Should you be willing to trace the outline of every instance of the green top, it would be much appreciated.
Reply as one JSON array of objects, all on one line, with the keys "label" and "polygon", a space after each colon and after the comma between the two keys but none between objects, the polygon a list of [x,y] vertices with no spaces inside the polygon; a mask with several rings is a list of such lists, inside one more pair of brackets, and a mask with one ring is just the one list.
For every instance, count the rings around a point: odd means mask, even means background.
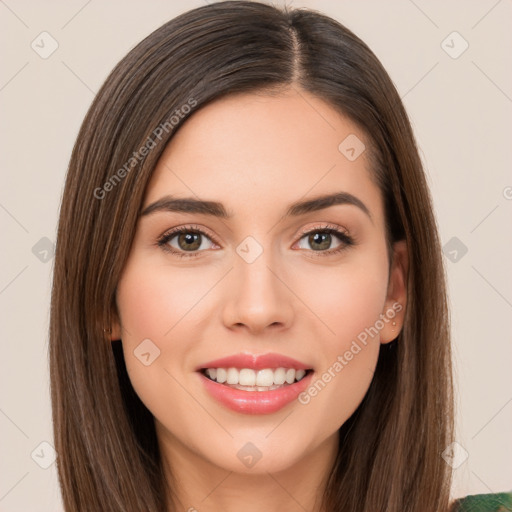
[{"label": "green top", "polygon": [[503,493],[483,494],[467,496],[467,497],[457,500],[457,506],[454,512],[512,512],[512,492],[505,492]]}]

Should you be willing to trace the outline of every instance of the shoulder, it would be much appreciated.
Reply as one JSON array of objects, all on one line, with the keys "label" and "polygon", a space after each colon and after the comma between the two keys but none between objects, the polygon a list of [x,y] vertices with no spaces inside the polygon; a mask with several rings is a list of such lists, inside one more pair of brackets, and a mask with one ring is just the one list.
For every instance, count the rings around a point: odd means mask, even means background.
[{"label": "shoulder", "polygon": [[512,492],[506,492],[502,493],[482,494],[468,496],[457,500],[455,505],[454,512],[512,512]]}]

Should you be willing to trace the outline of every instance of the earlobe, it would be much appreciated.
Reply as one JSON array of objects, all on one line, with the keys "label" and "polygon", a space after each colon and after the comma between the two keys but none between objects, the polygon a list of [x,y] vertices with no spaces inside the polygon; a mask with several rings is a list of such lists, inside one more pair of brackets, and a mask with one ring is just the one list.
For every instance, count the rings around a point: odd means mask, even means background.
[{"label": "earlobe", "polygon": [[403,326],[407,299],[407,280],[409,263],[407,246],[405,239],[394,243],[393,248],[393,259],[389,277],[387,295],[382,315],[384,320],[384,326],[380,333],[380,342],[383,344],[388,343],[397,338]]},{"label": "earlobe", "polygon": [[111,341],[117,340],[121,339],[121,331],[120,326],[116,325],[113,325],[108,334],[109,337]]},{"label": "earlobe", "polygon": [[104,329],[106,337],[107,337],[112,341],[121,339],[121,326],[116,312],[112,312],[112,318],[109,325]]}]

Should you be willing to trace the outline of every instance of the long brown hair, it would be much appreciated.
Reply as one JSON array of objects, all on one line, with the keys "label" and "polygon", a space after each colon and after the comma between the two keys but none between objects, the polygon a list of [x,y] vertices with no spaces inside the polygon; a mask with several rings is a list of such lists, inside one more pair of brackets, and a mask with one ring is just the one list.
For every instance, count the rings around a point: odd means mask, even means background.
[{"label": "long brown hair", "polygon": [[287,87],[305,90],[320,97],[359,125],[372,142],[372,172],[385,200],[388,245],[405,239],[409,252],[408,299],[404,327],[396,341],[382,346],[375,374],[365,398],[351,418],[340,428],[340,449],[327,482],[323,502],[325,511],[366,512],[442,511],[448,509],[451,472],[440,453],[451,443],[453,434],[452,387],[449,323],[442,256],[431,200],[412,130],[398,93],[378,59],[360,39],[337,21],[309,9],[281,9],[257,2],[231,1],[202,6],[176,17],[141,41],[111,72],[86,115],[71,156],[60,213],[52,295],[50,334],[51,395],[59,477],[66,511],[164,512],[171,506],[166,497],[172,492],[164,477],[152,416],[132,389],[118,342],[111,343],[105,330],[116,315],[116,287],[129,252],[148,181],[167,142],[193,112],[226,94],[264,91],[275,94]]}]

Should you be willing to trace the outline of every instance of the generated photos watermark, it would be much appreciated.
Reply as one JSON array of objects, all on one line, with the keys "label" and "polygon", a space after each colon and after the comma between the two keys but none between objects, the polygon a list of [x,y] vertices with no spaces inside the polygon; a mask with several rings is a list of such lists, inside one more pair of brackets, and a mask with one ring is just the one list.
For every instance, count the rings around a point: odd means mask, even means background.
[{"label": "generated photos watermark", "polygon": [[197,101],[193,98],[189,98],[186,104],[175,110],[173,114],[164,122],[159,125],[146,140],[144,144],[127,160],[121,168],[120,168],[100,187],[95,188],[93,194],[95,198],[101,200],[121,182],[135,166],[145,158],[158,144],[162,139],[164,132],[169,133],[173,128],[179,124],[181,119],[188,115],[197,104]]},{"label": "generated photos watermark", "polygon": [[298,399],[299,403],[306,405],[325,388],[327,384],[341,372],[350,362],[368,343],[369,337],[373,338],[379,334],[379,333],[403,308],[402,304],[396,302],[381,315],[372,326],[366,328],[358,334],[355,340],[353,340],[349,348],[343,354],[338,356],[335,362],[304,391],[298,395]]}]

